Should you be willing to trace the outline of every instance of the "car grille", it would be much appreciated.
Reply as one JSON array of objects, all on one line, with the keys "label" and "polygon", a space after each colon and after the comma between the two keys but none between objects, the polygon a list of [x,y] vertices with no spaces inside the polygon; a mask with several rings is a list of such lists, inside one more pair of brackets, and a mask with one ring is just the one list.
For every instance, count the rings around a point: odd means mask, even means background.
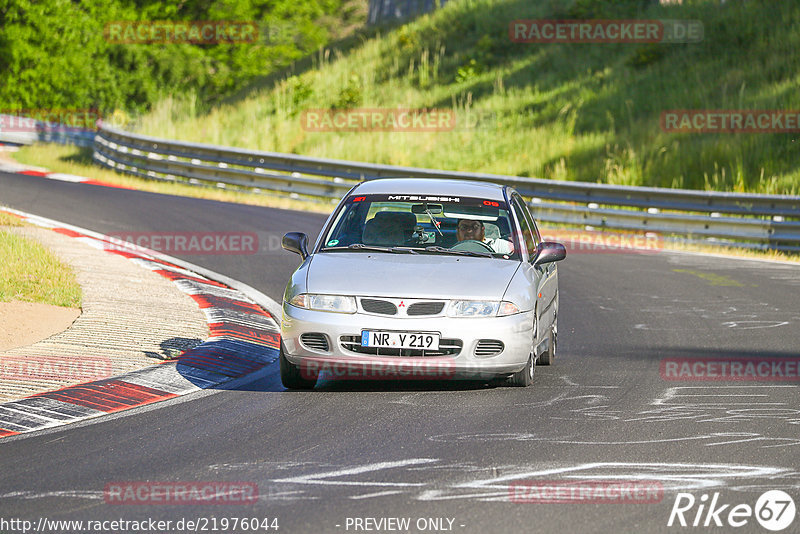
[{"label": "car grille", "polygon": [[419,302],[410,305],[407,310],[407,315],[412,316],[435,315],[441,313],[445,303],[441,301],[429,301],[425,302]]},{"label": "car grille", "polygon": [[488,357],[500,354],[504,348],[503,341],[495,340],[483,339],[485,340],[479,340],[475,349],[475,357]]},{"label": "car grille", "polygon": [[303,345],[312,350],[325,351],[325,352],[329,351],[329,346],[327,338],[323,333],[305,333],[300,335],[300,340]]},{"label": "car grille", "polygon": [[383,300],[362,298],[360,303],[365,312],[387,315],[393,315],[397,314],[397,307],[391,302]]},{"label": "car grille", "polygon": [[456,339],[440,339],[439,350],[409,349],[383,348],[371,347],[365,347],[361,345],[361,336],[341,336],[340,341],[343,347],[350,352],[379,356],[429,357],[436,356],[456,355],[460,353],[463,345],[463,341]]}]

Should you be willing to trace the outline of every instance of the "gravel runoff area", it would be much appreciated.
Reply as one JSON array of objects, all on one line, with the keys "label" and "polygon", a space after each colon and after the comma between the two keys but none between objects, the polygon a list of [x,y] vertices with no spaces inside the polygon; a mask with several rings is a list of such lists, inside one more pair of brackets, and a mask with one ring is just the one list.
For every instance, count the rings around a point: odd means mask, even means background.
[{"label": "gravel runoff area", "polygon": [[194,301],[167,279],[119,255],[92,247],[78,239],[66,236],[49,229],[27,226],[8,229],[37,240],[74,268],[77,280],[83,291],[82,312],[72,325],[62,332],[30,345],[0,352],[0,402],[10,401],[72,385],[117,375],[156,364],[202,343],[209,335],[205,315]]}]

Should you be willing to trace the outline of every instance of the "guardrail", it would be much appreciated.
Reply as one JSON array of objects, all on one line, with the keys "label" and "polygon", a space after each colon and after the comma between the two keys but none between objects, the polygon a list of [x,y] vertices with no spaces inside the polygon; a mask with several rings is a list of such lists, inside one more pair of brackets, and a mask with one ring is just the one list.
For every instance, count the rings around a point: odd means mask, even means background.
[{"label": "guardrail", "polygon": [[0,142],[26,145],[38,142],[53,142],[61,144],[71,144],[88,147],[93,145],[96,132],[77,128],[73,128],[60,124],[38,121],[32,126],[19,127],[19,117],[0,113]]},{"label": "guardrail", "polygon": [[235,186],[270,191],[298,198],[302,196],[334,202],[360,181],[386,177],[442,178],[486,181],[511,185],[528,199],[534,215],[542,221],[591,227],[595,229],[629,230],[681,236],[690,241],[713,239],[724,244],[745,247],[800,251],[800,196],[729,193],[558,181],[491,174],[470,173],[373,164],[249,150],[169,140],[135,134],[103,126],[95,137],[94,158],[97,163],[116,170],[147,178],[221,187]]}]

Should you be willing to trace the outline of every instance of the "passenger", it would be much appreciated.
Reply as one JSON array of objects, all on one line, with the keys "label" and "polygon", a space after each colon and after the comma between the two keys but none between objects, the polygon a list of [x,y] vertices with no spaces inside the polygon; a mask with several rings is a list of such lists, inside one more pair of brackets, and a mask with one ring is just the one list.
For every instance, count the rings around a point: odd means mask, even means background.
[{"label": "passenger", "polygon": [[463,219],[459,221],[457,228],[457,242],[468,240],[476,240],[484,243],[491,247],[494,252],[502,254],[513,254],[513,243],[500,238],[494,239],[486,238],[485,233],[485,228],[483,222],[478,220]]}]

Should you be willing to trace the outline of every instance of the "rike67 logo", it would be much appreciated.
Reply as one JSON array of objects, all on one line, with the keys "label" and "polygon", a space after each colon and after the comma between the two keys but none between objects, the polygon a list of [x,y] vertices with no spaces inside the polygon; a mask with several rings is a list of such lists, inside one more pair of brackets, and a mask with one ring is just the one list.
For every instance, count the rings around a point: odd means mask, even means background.
[{"label": "rike67 logo", "polygon": [[795,504],[791,496],[782,490],[771,490],[762,494],[755,503],[755,507],[746,503],[734,504],[721,502],[719,491],[710,496],[705,493],[698,498],[689,493],[677,493],[668,521],[666,526],[697,527],[721,527],[736,528],[751,524],[753,518],[764,528],[771,531],[782,531],[793,523],[797,512]]}]

